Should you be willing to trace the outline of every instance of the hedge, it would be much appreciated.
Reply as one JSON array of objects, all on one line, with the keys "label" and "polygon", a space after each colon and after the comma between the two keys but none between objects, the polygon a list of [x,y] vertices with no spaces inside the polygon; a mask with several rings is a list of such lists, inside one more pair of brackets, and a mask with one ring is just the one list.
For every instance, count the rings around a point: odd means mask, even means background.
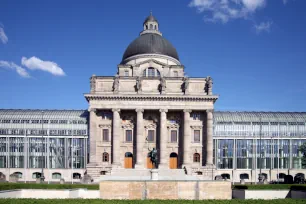
[{"label": "hedge", "polygon": [[99,190],[99,185],[85,184],[45,184],[27,183],[0,183],[0,191],[3,190],[23,189],[69,189],[84,188],[90,190]]},{"label": "hedge", "polygon": [[306,185],[304,184],[266,184],[264,185],[235,185],[234,184],[233,189],[240,189],[257,190],[284,190],[288,189],[293,190],[305,190],[306,192]]},{"label": "hedge", "polygon": [[109,200],[93,199],[64,199],[66,200],[58,199],[0,199],[0,204],[61,204],[65,201],[65,204],[186,204],[242,204],[277,204],[281,203],[286,204],[305,204],[306,200],[300,199],[295,200],[291,199],[266,200]]}]

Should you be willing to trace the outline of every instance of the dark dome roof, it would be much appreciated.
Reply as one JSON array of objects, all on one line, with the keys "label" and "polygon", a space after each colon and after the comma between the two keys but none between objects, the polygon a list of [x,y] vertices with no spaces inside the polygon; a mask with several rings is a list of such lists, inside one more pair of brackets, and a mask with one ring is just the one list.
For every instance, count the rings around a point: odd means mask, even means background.
[{"label": "dark dome roof", "polygon": [[156,18],[151,14],[152,15],[150,15],[145,19],[144,24],[147,22],[158,22]]},{"label": "dark dome roof", "polygon": [[140,36],[133,41],[127,48],[124,53],[122,60],[123,61],[128,58],[135,55],[144,54],[159,54],[169,56],[178,60],[179,60],[178,54],[176,50],[169,41],[162,37],[161,35],[152,33],[148,33]]}]

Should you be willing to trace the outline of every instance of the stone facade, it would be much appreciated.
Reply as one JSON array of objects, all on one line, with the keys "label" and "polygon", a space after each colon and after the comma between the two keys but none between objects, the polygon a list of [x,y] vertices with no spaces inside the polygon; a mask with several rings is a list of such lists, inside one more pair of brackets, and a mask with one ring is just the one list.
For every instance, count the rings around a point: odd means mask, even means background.
[{"label": "stone facade", "polygon": [[[192,167],[201,168],[214,168],[213,163],[212,113],[214,108],[214,104],[218,97],[212,93],[212,77],[193,78],[185,76],[184,67],[178,60],[173,58],[177,56],[175,48],[162,47],[169,53],[156,53],[144,52],[124,59],[119,66],[115,77],[92,76],[90,93],[84,95],[89,103],[90,119],[90,155],[89,172],[96,174],[102,171],[106,173],[115,168],[137,168],[141,169],[150,168],[147,156],[152,147],[158,149],[158,168],[162,169],[177,168],[191,169]],[[158,29],[158,24],[155,20],[153,23],[148,22],[144,23],[144,31],[140,35],[161,35],[160,30],[150,29],[145,29],[151,24]],[[139,50],[131,50],[134,45],[130,45],[125,54],[133,53]],[[145,47],[147,42],[137,42]]]},{"label": "stone facade", "polygon": [[149,199],[172,200],[176,200],[180,199],[185,200],[195,200],[218,199],[231,199],[232,197],[231,183],[222,181],[217,182],[203,181],[101,181],[100,184],[100,195],[102,199],[127,199],[132,200],[136,199],[141,200]]}]

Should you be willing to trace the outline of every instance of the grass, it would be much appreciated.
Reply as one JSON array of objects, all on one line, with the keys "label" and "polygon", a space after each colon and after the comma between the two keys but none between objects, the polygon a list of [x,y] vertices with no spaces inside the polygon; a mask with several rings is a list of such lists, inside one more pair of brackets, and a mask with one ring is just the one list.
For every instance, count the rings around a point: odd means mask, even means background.
[{"label": "grass", "polygon": [[265,200],[210,200],[112,200],[90,199],[67,199],[63,200],[59,199],[0,199],[0,204],[61,204],[65,201],[65,204],[118,204],[186,204],[242,204],[280,204],[278,203],[287,204],[305,204],[306,200],[301,199],[297,200],[291,199],[287,199]]}]

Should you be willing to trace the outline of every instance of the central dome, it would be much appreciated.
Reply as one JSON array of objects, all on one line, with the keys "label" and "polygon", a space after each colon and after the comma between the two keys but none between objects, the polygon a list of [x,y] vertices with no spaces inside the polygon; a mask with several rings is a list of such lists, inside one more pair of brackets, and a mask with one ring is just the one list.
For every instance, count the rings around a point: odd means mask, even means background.
[{"label": "central dome", "polygon": [[151,33],[147,33],[140,36],[133,41],[127,48],[124,53],[122,60],[123,61],[128,58],[136,55],[145,54],[157,54],[169,56],[176,59],[177,60],[179,60],[178,54],[176,50],[171,43],[160,35],[159,34]]}]

